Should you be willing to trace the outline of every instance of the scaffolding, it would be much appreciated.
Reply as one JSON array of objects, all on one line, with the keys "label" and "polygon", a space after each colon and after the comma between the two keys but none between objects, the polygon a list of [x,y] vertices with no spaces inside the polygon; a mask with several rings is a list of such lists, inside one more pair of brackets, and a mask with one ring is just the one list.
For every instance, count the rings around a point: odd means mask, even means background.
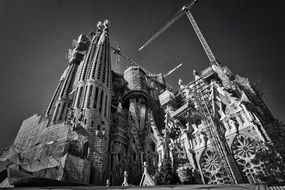
[{"label": "scaffolding", "polygon": [[[195,80],[194,84],[190,84],[191,91],[194,93],[193,99],[195,103],[197,106],[198,111],[202,114],[204,118],[203,117],[205,127],[205,131],[214,152],[215,153],[219,155],[222,160],[223,164],[224,167],[230,179],[230,182],[233,183],[237,184],[237,181],[233,172],[230,166],[230,163],[227,157],[227,152],[225,146],[221,137],[221,133],[218,128],[213,119],[213,115],[214,111],[213,111],[215,108],[212,102],[213,102],[215,97],[214,93],[214,86],[206,84],[204,80],[200,77]],[[213,96],[209,95],[212,93]]]},{"label": "scaffolding", "polygon": [[[229,161],[226,146],[222,137],[222,135],[214,121],[214,116],[215,112],[213,111],[215,108],[213,104],[214,99],[215,95],[213,94],[215,90],[213,85],[207,84],[201,76],[196,75],[195,80],[186,85],[184,89],[182,89],[177,93],[175,95],[176,109],[172,114],[171,112],[171,117],[176,118],[180,120],[187,116],[189,112],[197,112],[201,117],[203,124],[203,128],[200,129],[206,134],[214,154],[218,154],[221,159],[221,163],[222,163],[225,170],[229,177],[229,182],[237,184],[237,181]],[[187,88],[188,92],[185,91]]]}]

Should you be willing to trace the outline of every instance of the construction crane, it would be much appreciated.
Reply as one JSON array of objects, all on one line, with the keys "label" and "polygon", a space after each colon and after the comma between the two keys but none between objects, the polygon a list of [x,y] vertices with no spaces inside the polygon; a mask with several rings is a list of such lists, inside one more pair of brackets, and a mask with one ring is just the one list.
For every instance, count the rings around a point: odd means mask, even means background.
[{"label": "construction crane", "polygon": [[165,74],[164,73],[163,77],[166,77],[173,73],[173,72],[183,65],[183,63],[180,63],[180,64]]},{"label": "construction crane", "polygon": [[[139,66],[137,63],[127,56],[126,56],[123,54],[122,53],[120,47],[121,46],[117,46],[117,48],[116,48],[112,46],[110,46],[111,49],[116,56],[120,56],[126,59],[127,60],[132,64],[136,66]],[[117,63],[119,63],[120,59],[119,58],[115,60],[117,60]]]},{"label": "construction crane", "polygon": [[218,63],[214,55],[204,37],[196,22],[191,13],[190,10],[196,3],[197,5],[198,0],[194,0],[194,1],[187,4],[183,6],[173,18],[154,35],[142,46],[139,49],[139,51],[143,49],[144,48],[158,37],[175,22],[181,17],[185,14],[186,14],[197,36],[209,60],[211,65],[218,65]]},{"label": "construction crane", "polygon": [[116,59],[114,67],[114,69],[116,72],[120,72],[120,66],[119,65],[120,61],[120,57],[119,52],[121,51],[120,46],[117,46],[117,48],[115,48],[111,46],[111,48],[113,52],[115,55],[115,59]]},{"label": "construction crane", "polygon": [[[149,71],[142,67],[137,63],[129,57],[123,54],[120,48],[120,46],[119,46],[116,48],[112,46],[110,46],[111,49],[116,56],[116,64],[118,67],[120,60],[120,56],[127,60],[129,62],[133,65],[134,65],[139,67],[147,73],[153,75],[152,72]],[[169,71],[165,74],[164,73],[163,77],[166,77],[170,75],[171,74],[180,67],[181,67],[183,63],[180,63],[180,64],[176,66],[176,67]]]}]

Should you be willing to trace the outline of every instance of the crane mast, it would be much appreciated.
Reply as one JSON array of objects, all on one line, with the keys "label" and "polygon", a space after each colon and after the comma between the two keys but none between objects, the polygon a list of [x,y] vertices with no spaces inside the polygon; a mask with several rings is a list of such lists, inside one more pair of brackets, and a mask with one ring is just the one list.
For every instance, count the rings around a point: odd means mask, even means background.
[{"label": "crane mast", "polygon": [[204,37],[196,22],[189,9],[186,12],[186,14],[196,34],[206,54],[209,60],[211,65],[217,65],[217,61],[207,42]]}]

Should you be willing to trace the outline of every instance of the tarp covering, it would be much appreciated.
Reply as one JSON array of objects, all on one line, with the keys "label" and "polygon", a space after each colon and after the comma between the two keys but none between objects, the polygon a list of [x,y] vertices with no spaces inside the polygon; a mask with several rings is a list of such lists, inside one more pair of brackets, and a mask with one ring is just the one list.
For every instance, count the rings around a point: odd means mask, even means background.
[{"label": "tarp covering", "polygon": [[72,156],[68,154],[69,146],[70,142],[74,140],[78,140],[78,135],[72,129],[72,127],[63,123],[49,125],[48,119],[39,115],[34,115],[23,121],[22,125],[14,142],[11,146],[8,154],[2,154],[1,159],[6,158],[17,166],[23,171],[32,172],[34,176],[57,179],[63,179],[64,177],[72,174],[71,180],[79,182],[89,180],[90,161],[84,159],[76,156]]},{"label": "tarp covering", "polygon": [[31,162],[27,162],[21,163],[21,167],[26,170],[30,172],[33,172],[41,170],[48,168],[53,168],[59,166],[60,166],[60,162],[52,157],[47,157],[45,158],[44,158],[40,160]]},{"label": "tarp covering", "polygon": [[134,66],[132,66],[125,70],[124,74],[124,78],[128,84],[128,88],[131,90],[141,90],[146,92],[147,94],[148,92],[148,91],[146,83],[146,76],[144,72],[141,68]]},{"label": "tarp covering", "polygon": [[48,120],[38,115],[34,115],[24,121],[13,144],[10,149],[9,155],[9,159],[13,162],[19,161],[23,164],[31,163],[33,161],[40,161],[52,166],[56,165],[57,161],[56,160],[65,155],[67,143],[69,142],[69,136],[73,136],[70,134],[73,133],[71,128],[63,123],[47,126]]},{"label": "tarp covering", "polygon": [[[7,160],[9,156],[9,154],[10,148],[8,148],[4,149],[4,150],[0,152],[0,161],[3,162],[7,161]],[[0,170],[1,172],[1,168]]]},{"label": "tarp covering", "polygon": [[89,183],[89,172],[84,172],[85,167],[86,168],[90,168],[91,162],[68,154],[66,158],[65,166],[64,168],[69,171],[67,175],[65,175],[65,179],[68,181],[79,181],[87,183]]}]

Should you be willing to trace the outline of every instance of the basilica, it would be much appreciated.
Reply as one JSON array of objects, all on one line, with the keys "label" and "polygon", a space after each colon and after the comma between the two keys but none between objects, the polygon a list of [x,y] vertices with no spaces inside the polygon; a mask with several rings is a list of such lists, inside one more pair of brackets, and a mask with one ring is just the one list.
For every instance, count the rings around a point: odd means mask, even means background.
[{"label": "basilica", "polygon": [[166,81],[162,74],[152,74],[137,65],[129,67],[121,74],[114,71],[111,67],[111,51],[109,29],[109,20],[97,24],[97,31],[89,35],[81,34],[74,45],[73,49],[69,51],[67,67],[63,73],[48,104],[44,115],[34,114],[24,120],[14,141],[6,155],[11,163],[8,167],[10,178],[21,175],[70,183],[105,185],[107,180],[112,185],[121,185],[125,170],[128,175],[128,183],[136,185],[140,184],[144,168],[144,162],[148,163],[148,173],[151,178],[162,164],[164,159],[171,159],[174,167],[178,174],[190,168],[194,173],[197,183],[206,184],[227,184],[259,183],[255,175],[262,171],[261,163],[253,161],[260,142],[269,142],[273,140],[270,128],[276,120],[264,102],[258,89],[246,78],[233,73],[227,66],[223,66],[217,61],[210,63],[208,67],[201,71],[189,71],[193,76],[193,80],[189,81],[177,80],[178,90],[174,90]]}]

